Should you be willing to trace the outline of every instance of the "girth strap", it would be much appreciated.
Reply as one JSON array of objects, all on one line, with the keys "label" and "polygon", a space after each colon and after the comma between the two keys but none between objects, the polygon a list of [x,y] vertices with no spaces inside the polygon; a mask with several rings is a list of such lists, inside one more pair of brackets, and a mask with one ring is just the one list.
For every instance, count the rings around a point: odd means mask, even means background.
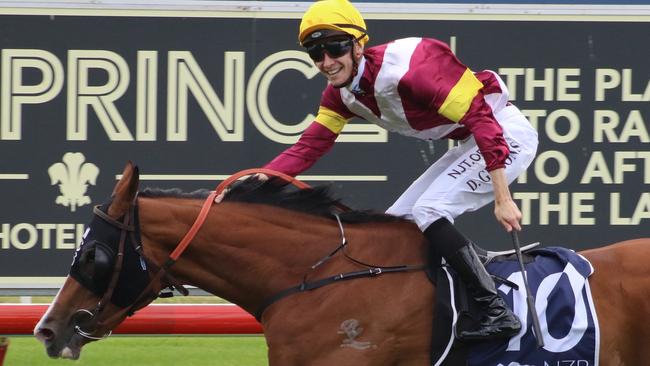
[{"label": "girth strap", "polygon": [[342,281],[366,277],[375,277],[385,273],[392,273],[424,270],[425,266],[423,265],[402,265],[404,266],[384,267],[377,267],[358,271],[343,273],[310,282],[304,282],[298,285],[279,292],[267,299],[262,303],[254,315],[257,321],[261,323],[261,318],[264,311],[272,304],[283,298],[293,294],[312,290]]}]

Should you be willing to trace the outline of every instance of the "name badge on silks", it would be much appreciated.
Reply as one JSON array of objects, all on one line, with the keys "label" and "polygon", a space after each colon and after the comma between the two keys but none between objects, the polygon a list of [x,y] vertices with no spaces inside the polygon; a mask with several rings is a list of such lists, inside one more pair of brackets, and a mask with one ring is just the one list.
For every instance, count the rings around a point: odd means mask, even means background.
[{"label": "name badge on silks", "polygon": [[517,284],[520,289],[515,289],[505,285],[498,286],[499,293],[522,321],[522,331],[510,339],[479,343],[473,347],[468,360],[468,366],[555,366],[562,365],[591,366],[597,365],[599,346],[599,327],[589,285],[587,278],[593,273],[593,267],[585,258],[568,249],[551,247],[532,251],[528,253],[535,256],[535,260],[526,265],[526,272],[531,292],[534,297],[544,343],[544,347],[538,348],[532,328],[532,320],[529,316],[523,277],[516,259],[491,263],[487,267],[489,272]]}]

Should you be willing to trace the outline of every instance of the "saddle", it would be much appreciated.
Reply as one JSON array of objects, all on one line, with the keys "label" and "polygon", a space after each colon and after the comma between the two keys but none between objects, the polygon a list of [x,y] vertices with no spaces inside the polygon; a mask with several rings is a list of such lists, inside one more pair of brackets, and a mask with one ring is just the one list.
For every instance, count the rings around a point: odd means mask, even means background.
[{"label": "saddle", "polygon": [[[494,261],[509,258],[517,253],[515,249],[501,251],[490,251],[483,248],[472,242],[471,244],[482,263],[485,266]],[[445,265],[442,258],[434,252],[429,249],[426,272],[429,279],[434,285],[438,283],[439,276],[438,271],[441,267]],[[524,263],[530,262],[530,257],[528,253],[541,245],[541,242],[535,242],[521,247]],[[493,279],[497,282],[503,282],[503,279],[493,276]]]},{"label": "saddle", "polygon": [[[445,365],[465,365],[468,351],[468,344],[458,342],[454,339],[449,340],[449,335],[455,332],[452,328],[455,322],[457,325],[457,330],[474,328],[479,321],[481,314],[477,304],[470,300],[465,284],[450,271],[442,258],[431,250],[428,256],[428,267],[426,271],[431,282],[439,289],[437,293],[432,331],[433,331],[431,352],[432,360],[444,360],[444,363],[435,363]],[[472,245],[483,265],[487,266],[490,263],[511,258],[516,255],[516,249],[501,251],[489,251],[473,243]],[[534,258],[528,253],[541,245],[540,241],[520,247],[524,263],[529,263]],[[503,283],[514,288],[519,288],[516,284],[499,277],[492,275],[496,284]],[[439,291],[442,289],[448,289],[451,291]],[[455,321],[454,316],[458,317]]]},{"label": "saddle", "polygon": [[[508,257],[516,254],[516,250],[514,249],[502,251],[489,251],[479,246],[474,243],[471,244],[478,255],[484,265],[486,265],[492,261],[496,258],[501,257]],[[524,246],[520,248],[522,253],[525,254],[529,251],[537,247],[542,243],[539,242],[535,242]]]}]

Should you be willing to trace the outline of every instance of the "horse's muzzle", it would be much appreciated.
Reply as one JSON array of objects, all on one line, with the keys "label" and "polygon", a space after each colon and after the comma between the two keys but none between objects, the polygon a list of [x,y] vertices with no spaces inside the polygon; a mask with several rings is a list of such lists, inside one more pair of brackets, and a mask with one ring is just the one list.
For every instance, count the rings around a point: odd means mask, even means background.
[{"label": "horse's muzzle", "polygon": [[71,326],[59,330],[55,323],[44,317],[36,326],[33,335],[44,345],[47,355],[52,358],[65,358],[75,360],[79,358],[83,342],[83,338],[73,333]]}]

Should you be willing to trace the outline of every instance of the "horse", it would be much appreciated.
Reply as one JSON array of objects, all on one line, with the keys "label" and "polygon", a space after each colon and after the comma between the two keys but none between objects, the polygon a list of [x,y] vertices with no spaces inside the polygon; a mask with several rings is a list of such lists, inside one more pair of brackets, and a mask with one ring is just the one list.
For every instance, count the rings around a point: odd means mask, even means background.
[{"label": "horse", "polygon": [[[42,342],[49,356],[77,359],[84,344],[104,338],[129,315],[151,302],[165,286],[183,289],[183,285],[195,286],[238,305],[258,318],[262,325],[267,346],[269,365],[383,365],[412,366],[429,365],[436,290],[422,268],[427,254],[425,241],[419,229],[410,221],[385,215],[366,212],[331,213],[334,201],[321,189],[285,193],[264,182],[258,189],[238,194],[236,186],[219,204],[207,205],[193,194],[149,190],[139,191],[138,168],[129,162],[116,185],[110,201],[98,208],[75,258],[70,274],[34,330],[35,337]],[[596,270],[589,280],[601,326],[599,359],[602,366],[639,365],[650,359],[648,320],[650,316],[650,238],[642,238],[582,252]],[[205,211],[205,222],[182,255],[173,257],[176,246],[191,229],[200,213]]]}]

